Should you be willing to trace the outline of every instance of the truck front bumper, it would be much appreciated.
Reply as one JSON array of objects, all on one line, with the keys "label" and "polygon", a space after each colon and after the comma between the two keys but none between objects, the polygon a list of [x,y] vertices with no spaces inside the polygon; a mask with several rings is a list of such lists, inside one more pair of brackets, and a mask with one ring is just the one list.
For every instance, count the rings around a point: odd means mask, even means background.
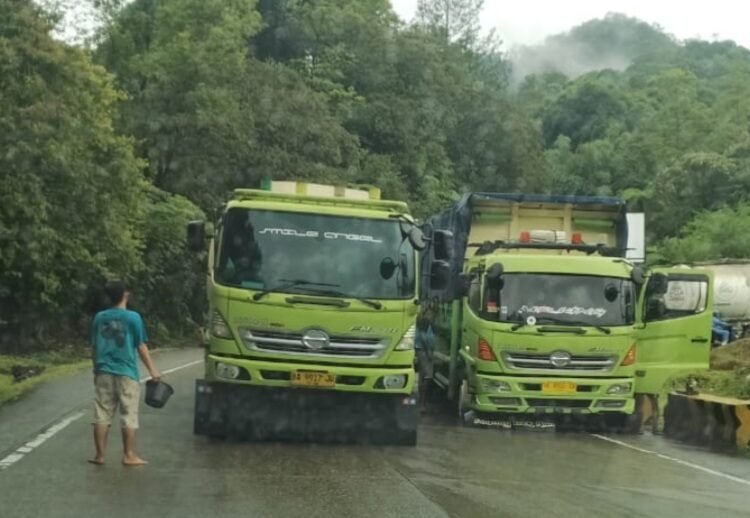
[{"label": "truck front bumper", "polygon": [[475,374],[471,380],[468,406],[473,410],[486,413],[557,414],[592,414],[609,413],[632,414],[635,409],[634,388],[633,378],[600,378],[526,377],[499,375]]},{"label": "truck front bumper", "polygon": [[[232,357],[209,354],[206,359],[206,380],[239,385],[299,389],[291,384],[292,373],[300,371],[329,374],[335,376],[335,385],[312,389],[319,391],[356,392],[373,394],[410,395],[414,390],[416,376],[413,366],[390,367],[374,366],[321,365],[314,363],[293,363]],[[216,368],[221,364],[234,366],[240,368],[240,377],[233,379],[222,375],[227,369]],[[393,384],[393,379],[403,379],[403,386],[398,386]],[[385,383],[388,376],[390,381]]]},{"label": "truck front bumper", "polygon": [[329,391],[324,390],[258,386],[196,380],[194,433],[201,435],[229,435],[260,440],[304,440],[326,442],[341,442],[358,441],[409,444],[415,443],[419,417],[417,399],[412,395]]}]

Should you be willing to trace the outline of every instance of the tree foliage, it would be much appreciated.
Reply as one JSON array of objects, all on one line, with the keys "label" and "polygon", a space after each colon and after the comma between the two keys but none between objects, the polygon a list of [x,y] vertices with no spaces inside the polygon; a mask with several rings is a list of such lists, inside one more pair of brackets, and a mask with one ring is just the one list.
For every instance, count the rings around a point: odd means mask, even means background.
[{"label": "tree foliage", "polygon": [[138,269],[140,242],[134,228],[138,194],[142,180],[130,140],[114,133],[112,120],[120,94],[113,88],[110,78],[102,68],[92,64],[80,50],[60,45],[49,36],[51,24],[30,1],[4,0],[0,4],[0,168],[3,188],[0,192],[0,330],[27,338],[45,336],[55,321],[68,322],[78,316],[75,307],[84,303],[91,281],[113,274],[129,275]]},{"label": "tree foliage", "polygon": [[674,264],[723,259],[747,259],[750,254],[750,234],[746,231],[750,223],[750,205],[743,203],[734,208],[724,208],[714,211],[707,211],[700,213],[686,225],[682,229],[679,236],[667,238],[658,251],[657,259],[663,262]]},{"label": "tree foliage", "polygon": [[417,7],[417,18],[421,24],[429,28],[437,34],[449,41],[455,41],[470,45],[476,41],[480,26],[479,18],[484,5],[484,0],[419,0]]},{"label": "tree foliage", "polygon": [[[544,45],[505,56],[497,36],[479,33],[480,0],[420,0],[417,18],[410,24],[397,19],[388,0],[85,0],[99,26],[94,36],[84,31],[62,41],[72,28],[65,24],[68,0],[0,0],[0,334],[7,343],[39,343],[76,331],[97,303],[98,288],[107,277],[124,277],[134,285],[134,304],[147,314],[158,335],[189,333],[202,318],[204,273],[198,261],[184,251],[184,224],[214,210],[232,188],[256,186],[262,177],[379,185],[385,197],[408,201],[417,216],[432,214],[468,190],[623,196],[634,209],[646,211],[648,236],[656,260],[689,261],[750,254],[742,229],[748,219],[750,167],[750,51],[730,42],[678,41],[655,26],[621,15],[609,15],[549,38]],[[37,5],[50,6],[59,14],[51,15]]]}]

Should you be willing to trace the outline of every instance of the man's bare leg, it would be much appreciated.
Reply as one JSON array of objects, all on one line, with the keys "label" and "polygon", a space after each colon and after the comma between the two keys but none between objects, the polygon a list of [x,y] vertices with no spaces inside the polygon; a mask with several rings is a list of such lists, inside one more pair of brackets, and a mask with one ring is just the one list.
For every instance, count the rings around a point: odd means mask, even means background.
[{"label": "man's bare leg", "polygon": [[101,424],[94,424],[93,429],[96,454],[94,458],[89,460],[90,463],[99,465],[104,464],[104,460],[107,441],[109,428],[109,425]]},{"label": "man's bare leg", "polygon": [[136,455],[134,451],[136,429],[123,427],[122,429],[123,447],[123,464],[127,466],[140,466],[148,463]]}]

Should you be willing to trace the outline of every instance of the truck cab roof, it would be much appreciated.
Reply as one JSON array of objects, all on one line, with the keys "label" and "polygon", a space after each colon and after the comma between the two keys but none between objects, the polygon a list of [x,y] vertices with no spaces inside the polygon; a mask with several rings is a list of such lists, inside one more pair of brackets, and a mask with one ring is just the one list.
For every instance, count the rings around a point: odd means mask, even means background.
[{"label": "truck cab roof", "polygon": [[471,269],[482,264],[487,268],[494,264],[502,263],[505,273],[551,273],[565,275],[585,275],[621,278],[630,278],[633,265],[630,261],[620,258],[593,256],[567,255],[560,256],[551,261],[549,256],[521,254],[502,254],[473,257],[467,261],[467,269]]},{"label": "truck cab roof", "polygon": [[355,217],[381,219],[401,219],[412,221],[407,204],[399,201],[390,201],[375,199],[357,199],[342,197],[311,194],[300,194],[250,189],[236,189],[231,199],[227,204],[227,208],[241,207],[268,210],[311,213]]}]

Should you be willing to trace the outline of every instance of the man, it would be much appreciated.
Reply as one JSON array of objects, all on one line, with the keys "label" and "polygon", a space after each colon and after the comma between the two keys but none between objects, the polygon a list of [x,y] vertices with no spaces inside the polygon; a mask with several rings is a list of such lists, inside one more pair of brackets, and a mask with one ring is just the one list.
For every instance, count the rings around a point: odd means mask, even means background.
[{"label": "man", "polygon": [[713,342],[721,346],[727,345],[729,343],[731,336],[731,326],[722,320],[717,312],[713,312],[712,319],[712,334]]},{"label": "man", "polygon": [[138,313],[127,309],[129,294],[124,284],[118,280],[106,285],[105,292],[111,304],[111,308],[95,314],[91,330],[95,383],[94,436],[96,455],[90,462],[99,465],[103,464],[108,434],[115,411],[119,409],[122,430],[123,452],[122,463],[127,466],[139,466],[147,463],[134,452],[135,435],[138,425],[138,412],[140,388],[137,355],[148,369],[152,379],[158,381],[161,375],[152,361],[146,344],[147,338],[142,318]]},{"label": "man", "polygon": [[415,347],[419,377],[419,398],[422,413],[426,411],[426,404],[427,388],[433,377],[433,372],[434,368],[433,359],[434,337],[429,314],[425,314],[417,318],[415,342]]},{"label": "man", "polygon": [[261,281],[260,272],[262,265],[262,253],[260,247],[255,239],[253,225],[248,221],[235,219],[227,223],[225,234],[228,240],[221,255],[219,269],[223,280],[236,285],[253,284]]}]

